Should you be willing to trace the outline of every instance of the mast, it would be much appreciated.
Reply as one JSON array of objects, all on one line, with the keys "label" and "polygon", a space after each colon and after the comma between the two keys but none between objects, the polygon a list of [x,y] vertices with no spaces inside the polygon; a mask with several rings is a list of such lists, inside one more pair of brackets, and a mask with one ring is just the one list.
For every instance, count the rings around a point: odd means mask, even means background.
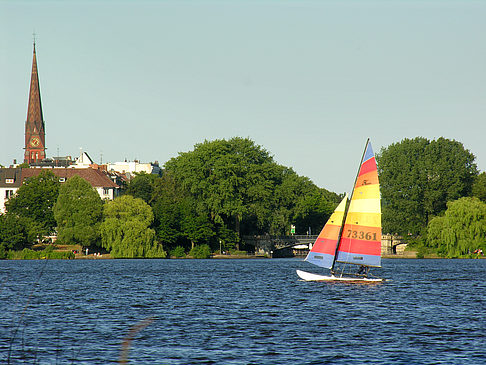
[{"label": "mast", "polygon": [[334,256],[332,265],[330,269],[332,274],[334,271],[334,267],[336,263],[337,256],[337,252],[340,244],[344,227],[344,222],[346,221],[346,217],[348,213],[349,207],[353,197],[355,188],[359,175],[363,161],[368,145],[370,139],[368,138],[365,145],[358,169],[353,186],[351,194],[349,201],[349,204],[347,201],[345,212],[343,216],[343,219],[339,233],[338,238],[334,252]]}]

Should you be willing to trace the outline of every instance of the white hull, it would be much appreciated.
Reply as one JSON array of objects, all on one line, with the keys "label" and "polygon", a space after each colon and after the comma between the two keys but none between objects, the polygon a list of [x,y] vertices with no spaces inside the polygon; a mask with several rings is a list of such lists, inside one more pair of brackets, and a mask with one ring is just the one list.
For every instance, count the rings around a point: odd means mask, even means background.
[{"label": "white hull", "polygon": [[353,277],[341,277],[332,275],[324,276],[306,272],[299,270],[295,270],[300,278],[306,281],[313,281],[344,282],[349,282],[370,283],[374,283],[381,282],[384,280],[380,278]]}]

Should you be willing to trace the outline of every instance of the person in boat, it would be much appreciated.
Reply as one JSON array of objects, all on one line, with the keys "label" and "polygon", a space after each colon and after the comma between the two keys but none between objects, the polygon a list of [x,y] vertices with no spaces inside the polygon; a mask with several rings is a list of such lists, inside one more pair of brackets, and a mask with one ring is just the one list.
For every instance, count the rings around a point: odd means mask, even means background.
[{"label": "person in boat", "polygon": [[369,269],[370,268],[363,265],[361,265],[358,270],[358,275],[366,277],[368,273]]}]

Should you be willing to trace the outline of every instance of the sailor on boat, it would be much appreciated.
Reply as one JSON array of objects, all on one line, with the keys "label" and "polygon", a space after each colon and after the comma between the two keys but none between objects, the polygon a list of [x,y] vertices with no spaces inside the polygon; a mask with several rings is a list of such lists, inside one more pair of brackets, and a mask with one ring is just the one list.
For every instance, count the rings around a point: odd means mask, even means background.
[{"label": "sailor on boat", "polygon": [[368,275],[369,270],[370,268],[366,266],[362,265],[361,265],[358,270],[357,275],[360,276],[367,277]]}]

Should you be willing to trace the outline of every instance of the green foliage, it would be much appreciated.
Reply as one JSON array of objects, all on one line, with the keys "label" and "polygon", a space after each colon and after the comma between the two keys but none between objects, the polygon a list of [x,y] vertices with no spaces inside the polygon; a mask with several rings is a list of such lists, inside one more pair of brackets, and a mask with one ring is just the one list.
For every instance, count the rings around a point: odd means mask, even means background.
[{"label": "green foliage", "polygon": [[472,190],[472,194],[475,198],[476,197],[482,201],[482,202],[486,202],[486,173],[484,172],[483,172],[477,176],[473,185]]},{"label": "green foliage", "polygon": [[261,208],[261,203],[271,196],[273,185],[270,176],[275,164],[267,151],[256,145],[248,139],[234,138],[228,141],[224,140],[217,140],[196,145],[194,151],[183,153],[167,162],[165,166],[167,171],[172,173],[178,183],[195,198],[196,210],[199,214],[210,216],[214,224],[230,223],[234,224],[235,230],[239,233],[238,225],[244,216],[251,212],[260,217],[255,211]]},{"label": "green foliage", "polygon": [[39,230],[35,225],[31,218],[21,217],[8,213],[6,214],[0,215],[0,250],[6,251],[9,250],[20,250],[24,248],[27,248],[34,244]]},{"label": "green foliage", "polygon": [[74,259],[75,257],[74,253],[69,251],[53,251],[52,245],[41,251],[37,251],[25,248],[21,251],[15,251],[11,250],[7,252],[6,257],[8,259],[15,260],[38,259]]},{"label": "green foliage", "polygon": [[218,226],[217,237],[218,235],[218,240],[220,243],[221,250],[226,251],[228,251],[232,249],[235,249],[237,245],[237,242],[239,242],[239,237],[237,233],[233,230],[223,225],[222,226]]},{"label": "green foliage", "polygon": [[176,247],[178,244],[184,246],[184,241],[182,226],[182,222],[184,218],[184,206],[186,206],[185,200],[190,199],[188,194],[185,194],[183,190],[175,182],[171,174],[166,173],[154,183],[153,199],[152,203],[154,216],[154,226],[156,229],[158,239],[169,247]]},{"label": "green foliage", "polygon": [[486,252],[486,204],[475,198],[465,197],[447,204],[448,208],[443,216],[433,218],[428,225],[427,243],[429,247],[433,247],[437,249],[439,254],[448,257],[460,257],[471,253],[478,248]]},{"label": "green foliage", "polygon": [[166,253],[161,245],[155,241],[155,231],[149,227],[153,221],[153,215],[151,207],[141,199],[133,197],[129,195],[125,195],[105,204],[104,209],[104,220],[101,226],[102,246],[109,250],[113,258],[140,258],[144,257],[157,258],[162,258],[166,257]]},{"label": "green foliage", "polygon": [[192,214],[190,210],[186,210],[182,220],[181,225],[183,236],[189,240],[192,245],[201,243],[209,242],[212,237],[216,235],[213,224],[208,220],[208,218],[202,215],[197,216]]},{"label": "green foliage", "polygon": [[185,251],[183,247],[179,246],[178,246],[171,250],[170,251],[170,256],[172,257],[181,258],[186,256]]},{"label": "green foliage", "polygon": [[294,171],[290,169],[283,168],[280,182],[276,185],[274,196],[275,203],[270,216],[270,220],[269,233],[273,235],[289,235],[291,223],[295,225],[297,234],[305,234],[310,227],[312,232],[319,232],[337,205],[340,200],[339,196],[324,189],[321,189],[314,185],[308,178],[299,176]]},{"label": "green foliage", "polygon": [[[154,190],[153,199],[159,237],[165,241],[179,242],[183,238],[195,243],[211,243],[216,247],[221,239],[226,244],[233,243],[238,247],[240,234],[287,234],[292,223],[296,223],[298,230],[307,231],[309,226],[318,231],[330,215],[338,200],[337,195],[318,188],[309,179],[300,177],[292,170],[276,164],[268,152],[248,139],[236,137],[229,140],[217,140],[196,145],[194,151],[183,153],[167,162],[165,166],[165,193],[159,187]],[[236,237],[231,237],[225,229],[233,231]]]},{"label": "green foliage", "polygon": [[140,173],[133,179],[129,183],[124,193],[131,195],[135,198],[139,198],[150,204],[152,197],[154,186],[158,178],[157,176],[152,174]]},{"label": "green foliage", "polygon": [[97,192],[93,189],[89,183],[80,177],[75,175],[60,187],[59,195],[56,203],[54,207],[54,215],[58,225],[58,239],[60,243],[79,244],[86,247],[97,244],[100,238],[99,227],[101,222],[103,207],[103,202]]},{"label": "green foliage", "polygon": [[420,234],[427,226],[429,219],[444,212],[448,201],[455,200],[461,197],[470,195],[474,179],[478,172],[474,162],[475,156],[465,149],[461,143],[443,138],[434,141],[430,141],[422,137],[412,139],[405,139],[382,150],[377,159],[378,164],[382,202],[382,219],[384,232],[397,233],[407,237],[409,233],[414,236]]},{"label": "green foliage", "polygon": [[37,177],[33,177],[25,181],[22,186],[18,189],[16,195],[9,199],[5,204],[7,213],[18,217],[22,217],[30,220],[29,229],[33,235],[40,237],[51,234],[56,226],[56,222],[53,212],[53,207],[57,199],[60,185],[56,176],[50,170],[43,170]]},{"label": "green foliage", "polygon": [[207,259],[211,257],[211,250],[209,246],[205,244],[201,245],[198,245],[193,248],[189,253],[189,257],[190,256],[196,259]]}]

